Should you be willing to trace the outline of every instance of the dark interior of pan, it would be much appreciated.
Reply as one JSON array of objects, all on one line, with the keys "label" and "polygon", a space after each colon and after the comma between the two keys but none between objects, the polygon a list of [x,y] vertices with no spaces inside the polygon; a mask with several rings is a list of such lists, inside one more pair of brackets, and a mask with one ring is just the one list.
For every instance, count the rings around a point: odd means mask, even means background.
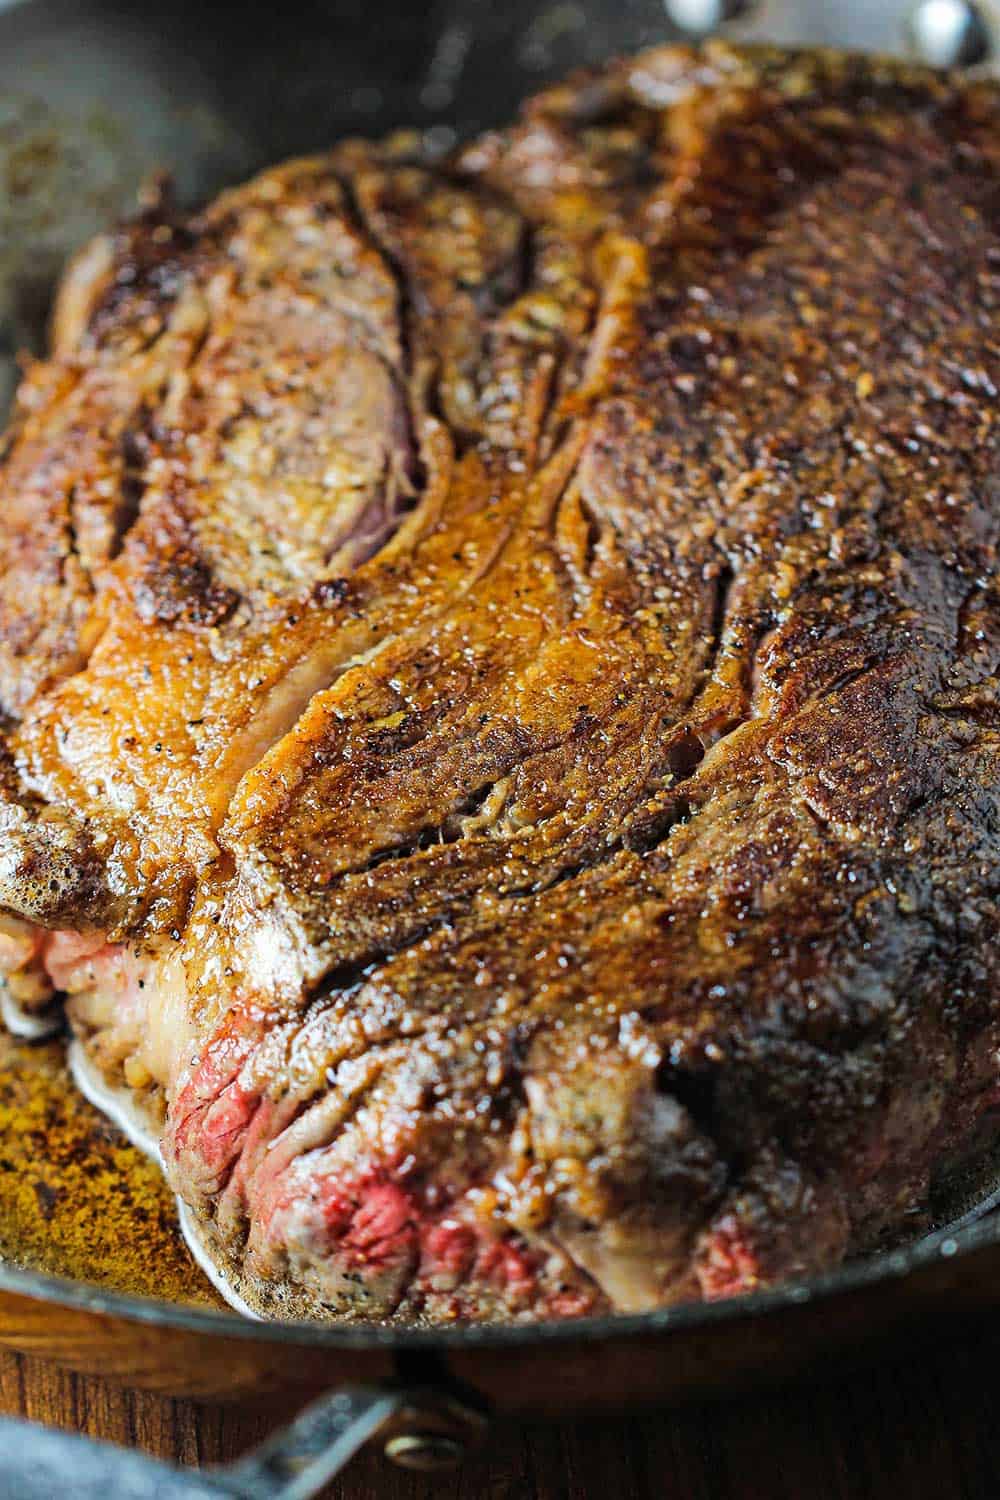
[{"label": "dark interior of pan", "polygon": [[[866,3],[862,0],[765,0],[743,6],[719,0],[454,0],[423,4],[379,4],[372,0],[287,0],[281,7],[183,1],[143,8],[112,0],[0,0],[0,417],[14,385],[18,349],[41,348],[52,287],[67,256],[92,233],[129,210],[144,181],[164,169],[174,178],[180,199],[191,204],[281,156],[317,149],[347,134],[377,135],[405,126],[433,132],[442,145],[512,116],[519,102],[547,79],[622,51],[722,27],[737,37],[915,52],[934,61],[990,65],[995,13],[962,0]],[[1000,1152],[983,1149],[940,1183],[931,1218],[913,1226],[913,1238],[976,1218],[1000,1197]]]}]

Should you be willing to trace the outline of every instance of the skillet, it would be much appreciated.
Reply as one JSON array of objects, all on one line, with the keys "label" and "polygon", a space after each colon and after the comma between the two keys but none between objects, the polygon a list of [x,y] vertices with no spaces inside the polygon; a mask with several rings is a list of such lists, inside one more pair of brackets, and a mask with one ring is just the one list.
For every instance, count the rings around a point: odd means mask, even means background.
[{"label": "skillet", "polygon": [[[391,1459],[412,1469],[444,1469],[484,1434],[491,1412],[533,1417],[681,1400],[814,1373],[885,1347],[953,1332],[1000,1304],[1000,1213],[1000,1152],[989,1152],[939,1185],[929,1232],[830,1274],[728,1302],[545,1326],[393,1329],[248,1322],[216,1307],[178,1253],[163,1196],[138,1158],[69,1095],[57,1044],[0,1053],[0,1344],[75,1368],[196,1399],[240,1399],[274,1392],[315,1402],[264,1447],[228,1470],[194,1476],[130,1453],[11,1421],[0,1421],[0,1495],[30,1500],[66,1490],[77,1496],[306,1497],[317,1493],[364,1443],[378,1436]],[[941,65],[987,66],[1000,37],[1000,12],[962,0],[840,0],[578,0],[448,0],[380,7],[367,0],[293,0],[265,9],[174,0],[152,12],[112,0],[0,0],[0,417],[14,385],[17,348],[41,348],[50,289],[62,263],[79,242],[128,208],[151,170],[170,168],[182,200],[194,202],[266,164],[350,134],[379,134],[406,124],[433,131],[442,143],[502,121],[548,78],[616,52],[721,28],[737,38],[909,51]],[[32,1221],[14,1184],[34,1184],[39,1217]],[[29,1170],[31,1150],[46,1154],[46,1181],[39,1187]],[[58,1172],[51,1178],[48,1140],[58,1126]],[[61,1235],[68,1211],[75,1215],[76,1235]]]}]

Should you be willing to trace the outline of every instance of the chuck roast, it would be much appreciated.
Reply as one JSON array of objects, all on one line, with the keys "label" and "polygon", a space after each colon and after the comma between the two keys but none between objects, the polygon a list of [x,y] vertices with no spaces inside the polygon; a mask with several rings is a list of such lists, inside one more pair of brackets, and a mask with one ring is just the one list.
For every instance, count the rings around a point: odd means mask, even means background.
[{"label": "chuck roast", "polygon": [[383,1319],[545,1318],[727,1295],[826,1267],[917,1220],[933,1176],[1000,1103],[997,899],[1000,876],[999,101],[994,86],[851,56],[715,47],[656,51],[547,91],[513,125],[440,159],[409,135],[286,164],[186,219],[164,198],[71,269],[56,312],[53,358],[28,368],[2,452],[0,564],[0,948],[13,1024],[43,1023],[66,995],[81,1078],[155,1129],[192,1237],[234,1295],[260,1313]]}]

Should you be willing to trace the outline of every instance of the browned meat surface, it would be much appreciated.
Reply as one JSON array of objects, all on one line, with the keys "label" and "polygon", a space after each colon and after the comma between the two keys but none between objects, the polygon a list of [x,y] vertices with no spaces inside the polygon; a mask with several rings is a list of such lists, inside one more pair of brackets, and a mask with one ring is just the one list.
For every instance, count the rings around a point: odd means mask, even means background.
[{"label": "browned meat surface", "polygon": [[376,1318],[552,1317],[729,1294],[826,1266],[913,1220],[935,1169],[1000,1101],[996,926],[1000,863],[999,488],[1000,107],[994,87],[839,55],[736,51],[658,51],[547,92],[511,128],[434,161],[409,137],[282,166],[181,223],[165,202],[80,264],[64,302],[54,358],[27,371],[1,472],[0,687],[6,738],[0,778],[0,958],[22,1017],[64,994],[91,1064],[156,1122],[168,1172],[209,1255],[258,1311]]}]

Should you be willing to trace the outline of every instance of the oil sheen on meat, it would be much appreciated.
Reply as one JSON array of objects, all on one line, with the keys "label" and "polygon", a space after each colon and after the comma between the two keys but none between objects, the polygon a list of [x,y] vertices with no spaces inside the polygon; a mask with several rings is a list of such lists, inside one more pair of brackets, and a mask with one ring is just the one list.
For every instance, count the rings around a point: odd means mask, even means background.
[{"label": "oil sheen on meat", "polygon": [[260,1314],[414,1321],[557,1318],[731,1295],[826,1267],[914,1220],[935,1170],[1000,1103],[997,913],[1000,882],[1000,418],[1000,104],[996,88],[869,58],[713,47],[654,51],[548,90],[511,126],[440,158],[408,134],[283,165],[186,218],[166,198],[82,258],[56,311],[53,357],[28,367],[0,458],[0,955],[9,1023],[38,1030],[67,1006],[81,1079],[155,1136],[190,1233],[232,1295]]}]

